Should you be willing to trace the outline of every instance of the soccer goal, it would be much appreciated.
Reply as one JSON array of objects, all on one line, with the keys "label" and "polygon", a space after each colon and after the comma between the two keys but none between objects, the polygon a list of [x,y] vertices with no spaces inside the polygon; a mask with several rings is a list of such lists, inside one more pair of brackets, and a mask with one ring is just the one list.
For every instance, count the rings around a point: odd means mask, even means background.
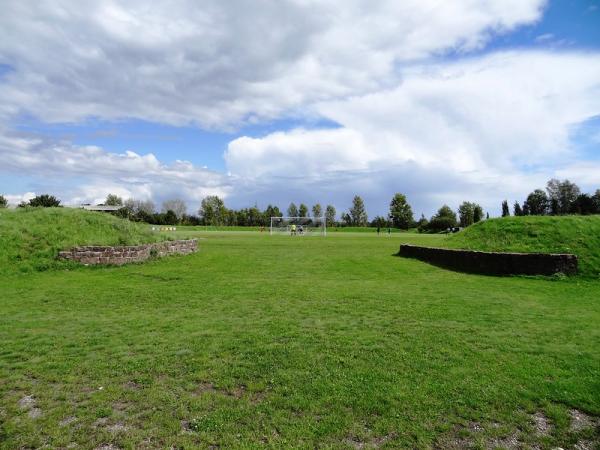
[{"label": "soccer goal", "polygon": [[270,217],[270,235],[277,234],[283,234],[301,236],[326,236],[326,220],[322,217]]}]

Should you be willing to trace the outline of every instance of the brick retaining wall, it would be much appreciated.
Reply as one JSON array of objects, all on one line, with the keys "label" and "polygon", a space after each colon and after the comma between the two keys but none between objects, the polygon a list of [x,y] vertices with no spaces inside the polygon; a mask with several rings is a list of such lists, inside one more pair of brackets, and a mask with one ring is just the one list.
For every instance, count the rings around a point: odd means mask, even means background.
[{"label": "brick retaining wall", "polygon": [[573,275],[577,274],[578,260],[576,255],[566,254],[520,253],[503,253],[424,247],[401,244],[399,256],[414,258],[439,266],[464,272],[493,275],[552,275],[558,273],[563,273],[567,275]]},{"label": "brick retaining wall", "polygon": [[198,247],[197,239],[189,240],[178,240],[132,246],[80,246],[67,251],[61,251],[57,257],[72,260],[85,264],[101,264],[120,265],[132,262],[139,262],[144,261],[153,256],[163,256],[171,254],[189,254],[197,251]]}]

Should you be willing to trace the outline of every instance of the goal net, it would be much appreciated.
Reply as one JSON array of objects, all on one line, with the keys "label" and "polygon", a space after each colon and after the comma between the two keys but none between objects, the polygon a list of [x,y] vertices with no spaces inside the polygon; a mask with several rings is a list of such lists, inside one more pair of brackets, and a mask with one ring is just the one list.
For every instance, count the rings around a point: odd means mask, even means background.
[{"label": "goal net", "polygon": [[271,217],[270,224],[270,234],[283,234],[301,236],[326,236],[326,224],[323,217]]}]

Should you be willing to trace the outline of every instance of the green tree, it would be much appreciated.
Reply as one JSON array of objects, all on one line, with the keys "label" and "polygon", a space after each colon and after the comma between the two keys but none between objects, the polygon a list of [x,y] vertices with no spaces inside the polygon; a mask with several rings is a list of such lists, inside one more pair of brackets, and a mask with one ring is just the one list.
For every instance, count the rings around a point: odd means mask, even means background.
[{"label": "green tree", "polygon": [[524,203],[523,209],[527,211],[531,215],[544,215],[548,213],[549,204],[549,200],[547,195],[542,189],[537,189],[530,193]]},{"label": "green tree", "polygon": [[518,201],[515,201],[513,208],[513,212],[514,216],[521,216],[523,215],[523,211]]},{"label": "green tree", "polygon": [[202,218],[205,225],[211,225],[215,226],[222,225],[226,214],[226,209],[224,203],[222,199],[215,195],[211,195],[204,198],[201,203],[201,206],[198,212],[200,217]]},{"label": "green tree", "polygon": [[504,200],[502,203],[502,217],[505,217],[510,216],[509,206],[507,200]]},{"label": "green tree", "polygon": [[405,195],[400,193],[396,193],[390,203],[390,211],[389,216],[390,216],[394,227],[407,230],[414,222],[413,213],[411,207],[408,203]]},{"label": "green tree", "polygon": [[59,207],[61,202],[55,197],[51,195],[46,194],[42,194],[35,197],[30,200],[29,201],[28,205],[34,207]]},{"label": "green tree", "polygon": [[0,195],[0,208],[6,208],[8,206],[8,202],[6,198],[2,195]]},{"label": "green tree", "polygon": [[263,213],[264,221],[265,225],[270,225],[271,218],[274,217],[282,217],[283,215],[277,206],[272,206],[274,205],[269,204]]},{"label": "green tree", "polygon": [[474,223],[474,210],[475,204],[470,202],[465,201],[459,206],[458,211],[460,226],[463,227],[467,227]]},{"label": "green tree", "polygon": [[308,215],[308,210],[309,212],[307,205],[306,205],[303,203],[301,203],[298,210],[298,216],[301,217],[307,217]]},{"label": "green tree", "polygon": [[476,223],[482,220],[484,215],[483,209],[482,208],[479,204],[475,204],[474,207],[474,223]]},{"label": "green tree", "polygon": [[334,206],[332,205],[327,205],[326,208],[325,213],[326,225],[329,226],[334,226],[336,221],[336,210]]},{"label": "green tree", "polygon": [[292,201],[289,206],[287,210],[288,217],[296,217],[299,215],[297,206]]},{"label": "green tree", "polygon": [[316,203],[312,208],[312,213],[314,218],[320,218],[322,215],[322,208],[320,204],[318,203]]},{"label": "green tree", "polygon": [[368,223],[368,216],[365,207],[364,202],[360,196],[356,195],[353,199],[353,204],[349,211],[352,226],[366,226]]},{"label": "green tree", "polygon": [[120,197],[114,194],[108,194],[104,203],[105,205],[112,206],[123,206],[123,199]]},{"label": "green tree", "polygon": [[553,214],[567,214],[572,211],[572,206],[581,193],[578,186],[567,179],[562,181],[557,179],[552,179],[547,182],[546,190],[550,199],[551,209]]},{"label": "green tree", "polygon": [[446,230],[457,226],[457,220],[456,213],[447,205],[443,205],[431,219],[427,227],[427,231],[434,232],[438,232]]}]

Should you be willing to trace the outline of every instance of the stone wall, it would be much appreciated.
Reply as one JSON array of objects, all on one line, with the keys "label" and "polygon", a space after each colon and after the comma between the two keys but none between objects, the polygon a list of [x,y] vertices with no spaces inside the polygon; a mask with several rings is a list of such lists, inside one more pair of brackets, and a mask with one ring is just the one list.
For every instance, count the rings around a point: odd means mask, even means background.
[{"label": "stone wall", "polygon": [[101,264],[120,265],[132,262],[139,262],[144,261],[153,256],[163,256],[171,254],[189,254],[197,251],[198,247],[197,239],[181,240],[169,241],[133,246],[80,246],[67,251],[61,251],[58,256],[59,258],[72,260],[85,264]]},{"label": "stone wall", "polygon": [[514,253],[500,253],[424,247],[401,244],[399,256],[414,258],[449,269],[471,273],[494,275],[552,275],[558,273],[573,275],[577,273],[578,261],[576,255],[568,254]]}]

